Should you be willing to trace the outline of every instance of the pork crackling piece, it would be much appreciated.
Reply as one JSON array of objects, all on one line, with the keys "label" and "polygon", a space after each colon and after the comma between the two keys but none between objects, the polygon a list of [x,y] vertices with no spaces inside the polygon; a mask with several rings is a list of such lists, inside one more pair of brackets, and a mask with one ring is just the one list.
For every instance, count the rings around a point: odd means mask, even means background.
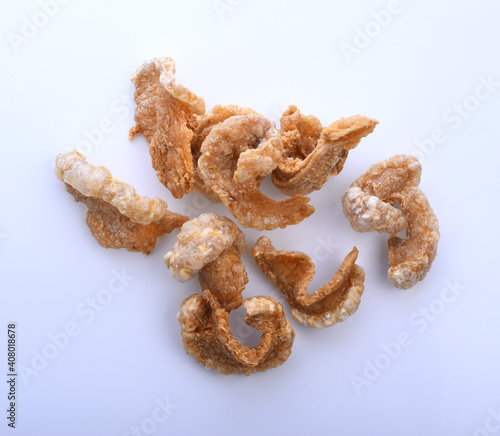
[{"label": "pork crackling piece", "polygon": [[66,190],[73,195],[76,201],[84,203],[88,208],[86,221],[92,234],[102,247],[109,248],[125,248],[129,251],[135,251],[149,254],[155,246],[158,237],[179,227],[190,218],[185,216],[169,211],[166,202],[156,197],[152,199],[138,195],[133,187],[117,179],[103,166],[94,166],[88,163],[82,154],[73,151],[66,154],[61,154],[56,157],[55,171],[58,178],[65,183]]},{"label": "pork crackling piece", "polygon": [[275,283],[290,305],[293,319],[302,324],[317,328],[327,327],[344,320],[357,311],[364,288],[364,270],[355,263],[359,252],[355,247],[346,257],[332,279],[311,295],[306,292],[315,272],[315,267],[309,256],[299,251],[279,251],[274,248],[269,238],[265,237],[260,237],[252,249],[252,253],[258,266],[271,282]]},{"label": "pork crackling piece", "polygon": [[314,208],[306,203],[311,199],[300,195],[281,201],[274,200],[261,193],[259,186],[263,177],[272,172],[281,158],[283,146],[279,133],[272,122],[257,113],[231,117],[213,127],[203,142],[201,148],[201,155],[198,160],[198,172],[206,186],[214,192],[244,227],[249,227],[259,230],[271,230],[276,228],[299,223],[314,212]]},{"label": "pork crackling piece", "polygon": [[194,172],[191,151],[191,140],[193,136],[190,121],[195,114],[203,114],[205,110],[204,100],[185,88],[175,76],[175,65],[173,59],[166,57],[145,61],[131,77],[136,89],[134,96],[137,106],[135,114],[136,125],[130,131],[129,136],[131,140],[138,133],[143,133],[150,145],[150,152],[153,166],[159,179],[171,192],[174,198],[182,198],[184,194],[192,191],[194,182]]},{"label": "pork crackling piece", "polygon": [[216,126],[232,116],[254,114],[255,111],[246,107],[240,107],[236,105],[226,105],[228,106],[215,105],[212,110],[201,115],[194,115],[192,121],[193,136],[191,142],[191,150],[193,158],[194,174],[194,190],[205,195],[211,201],[215,203],[222,201],[212,190],[207,187],[201,178],[198,173],[198,160],[201,154],[201,145],[214,126]]},{"label": "pork crackling piece", "polygon": [[229,324],[229,312],[221,307],[219,302],[208,289],[202,294],[194,294],[187,298],[182,304],[177,316],[180,325],[184,348],[187,353],[208,369],[213,369],[222,374],[243,374],[247,375],[279,366],[287,360],[291,353],[295,335],[291,323],[287,320],[282,305],[272,298],[264,296],[250,297],[242,303],[248,315],[245,319],[246,323],[262,333],[261,339],[258,347],[247,347],[243,345],[234,337]]},{"label": "pork crackling piece", "polygon": [[220,305],[227,310],[231,310],[240,306],[242,302],[242,293],[248,280],[247,274],[239,256],[246,250],[245,234],[228,218],[220,216],[212,211],[201,215],[197,218],[184,223],[172,250],[165,254],[164,260],[172,276],[182,282],[188,281],[199,272],[199,281],[203,290],[210,289],[212,293],[218,300]]},{"label": "pork crackling piece", "polygon": [[283,114],[281,118],[281,134],[284,145],[283,157],[272,174],[272,180],[276,187],[283,193],[289,196],[299,194],[306,195],[321,188],[327,180],[329,175],[336,175],[340,173],[347,158],[349,151],[357,146],[362,138],[373,132],[378,122],[373,119],[359,115],[341,119],[324,128],[315,116],[303,116],[295,106],[290,106]]},{"label": "pork crackling piece", "polygon": [[[398,289],[408,289],[424,278],[436,256],[439,239],[439,223],[424,193],[418,188],[422,170],[420,162],[411,155],[396,155],[372,166],[367,172],[355,180],[342,198],[344,212],[354,230],[361,232],[376,231],[389,233],[389,258],[390,266],[388,278]],[[396,234],[406,228],[406,238],[399,238]]]},{"label": "pork crackling piece", "polygon": [[404,289],[410,288],[423,279],[431,267],[437,253],[437,248],[440,237],[438,221],[426,197],[418,187],[409,186],[391,196],[390,201],[397,202],[401,207],[407,221],[406,238],[401,238],[394,234],[388,239],[390,267],[388,273],[388,278],[397,288]]}]

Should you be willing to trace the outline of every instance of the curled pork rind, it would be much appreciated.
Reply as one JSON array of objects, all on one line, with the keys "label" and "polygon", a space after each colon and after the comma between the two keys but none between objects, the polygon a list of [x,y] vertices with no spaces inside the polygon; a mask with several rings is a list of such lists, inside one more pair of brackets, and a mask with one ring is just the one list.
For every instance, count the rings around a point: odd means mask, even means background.
[{"label": "curled pork rind", "polygon": [[203,142],[201,148],[201,155],[198,161],[198,172],[205,185],[215,193],[244,227],[251,227],[258,230],[271,230],[276,228],[299,223],[314,212],[314,208],[308,204],[309,198],[298,195],[283,201],[276,201],[261,193],[259,187],[263,177],[272,172],[281,158],[283,147],[279,133],[273,123],[257,113],[231,117],[213,127]]},{"label": "curled pork rind", "polygon": [[371,133],[378,123],[376,120],[359,115],[341,119],[324,128],[315,116],[303,116],[295,106],[291,106],[283,114],[281,118],[281,133],[284,146],[283,157],[272,174],[272,180],[276,187],[283,193],[289,196],[299,194],[306,195],[315,190],[320,189],[327,180],[329,175],[337,175],[342,169],[349,151],[357,146],[362,138]]},{"label": "curled pork rind", "polygon": [[[438,221],[425,195],[418,187],[421,175],[421,165],[417,159],[409,155],[397,155],[373,166],[353,183],[342,198],[344,212],[354,230],[362,232],[375,231],[390,233],[389,246],[389,255],[390,267],[387,278],[399,289],[408,289],[424,278],[429,270],[436,255],[438,242],[440,237]],[[401,239],[396,234],[406,228],[406,238]]]},{"label": "curled pork rind", "polygon": [[222,374],[242,374],[249,375],[258,371],[263,371],[283,364],[289,357],[294,340],[294,332],[290,322],[286,320],[283,308],[274,298],[262,296],[249,298],[244,301],[243,305],[248,315],[245,319],[246,323],[262,333],[260,344],[253,348],[244,346],[234,337],[229,325],[229,312],[220,306],[218,299],[214,297],[210,291],[206,290],[203,294],[195,294],[187,298],[182,304],[177,316],[180,326],[185,351],[208,369],[213,369]]},{"label": "curled pork rind", "polygon": [[193,278],[199,271],[199,279],[202,289],[210,289],[224,309],[231,310],[240,306],[242,302],[242,292],[248,280],[245,269],[241,261],[240,256],[246,248],[245,235],[229,218],[220,216],[212,211],[201,215],[197,218],[184,223],[175,243],[173,250],[164,255],[164,261],[168,266],[170,274],[175,278],[183,282]]},{"label": "curled pork rind", "polygon": [[274,248],[269,238],[261,236],[252,249],[252,253],[258,266],[271,282],[275,283],[290,305],[292,317],[302,324],[317,328],[327,327],[344,320],[357,311],[364,288],[364,281],[365,275],[362,268],[355,264],[359,251],[355,248],[348,254],[331,281],[312,294],[307,294],[307,288],[314,276],[315,268],[309,256],[299,251],[279,251]]},{"label": "curled pork rind", "polygon": [[107,169],[101,166],[96,167],[88,163],[83,155],[74,151],[66,154],[61,154],[56,157],[55,171],[58,178],[65,183],[66,189],[73,195],[76,200],[84,203],[88,209],[86,221],[93,235],[104,248],[125,248],[129,251],[136,251],[149,254],[156,244],[157,238],[165,233],[169,233],[189,219],[188,217],[169,211],[165,202],[158,198],[139,197],[133,187],[113,177]]},{"label": "curled pork rind", "polygon": [[173,59],[165,57],[148,60],[141,65],[131,78],[136,87],[135,98],[137,105],[135,116],[136,124],[130,131],[129,136],[131,140],[136,133],[143,133],[150,145],[150,152],[153,166],[159,179],[171,192],[176,199],[193,190],[194,178],[193,162],[191,152],[191,141],[193,134],[190,124],[193,114],[203,114],[205,110],[204,100],[185,88],[175,77],[175,65]]},{"label": "curled pork rind", "polygon": [[192,120],[193,136],[191,142],[191,150],[193,158],[194,172],[194,190],[205,195],[211,201],[215,203],[221,201],[215,193],[205,185],[198,173],[198,160],[201,154],[201,145],[214,126],[216,126],[232,116],[253,114],[256,112],[249,108],[232,105],[223,106],[215,105],[212,110],[201,115],[195,115]]}]

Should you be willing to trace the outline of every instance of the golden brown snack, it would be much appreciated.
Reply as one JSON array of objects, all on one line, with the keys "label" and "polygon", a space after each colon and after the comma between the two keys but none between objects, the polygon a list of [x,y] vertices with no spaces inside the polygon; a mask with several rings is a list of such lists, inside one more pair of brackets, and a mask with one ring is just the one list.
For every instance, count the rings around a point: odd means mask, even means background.
[{"label": "golden brown snack", "polygon": [[317,328],[327,327],[344,320],[357,311],[364,288],[364,281],[365,275],[363,269],[355,264],[359,251],[355,248],[348,254],[331,281],[312,294],[307,294],[307,288],[314,276],[315,268],[309,256],[299,251],[278,251],[273,247],[269,238],[265,237],[260,237],[252,249],[252,253],[258,266],[271,282],[275,283],[290,305],[293,318],[302,324]]},{"label": "golden brown snack", "polygon": [[[397,155],[374,165],[354,182],[342,198],[344,212],[355,231],[365,232],[374,230],[390,233],[389,252],[390,267],[387,278],[399,289],[408,289],[424,278],[429,270],[436,255],[439,238],[439,226],[438,221],[425,195],[418,187],[421,175],[421,165],[417,159],[408,155]],[[395,235],[406,227],[406,239],[401,239]]]},{"label": "golden brown snack", "polygon": [[369,171],[364,174],[354,181],[343,197],[342,201],[344,212],[350,221],[353,229],[359,232],[367,232],[376,230],[380,232],[386,232],[394,235],[406,227],[406,221],[401,211],[386,200],[393,194],[408,186],[418,186],[421,174],[421,165],[414,157],[405,155],[398,155],[370,167]]},{"label": "golden brown snack", "polygon": [[211,111],[201,115],[193,117],[192,122],[193,136],[191,142],[191,150],[193,158],[194,174],[194,190],[203,194],[211,201],[215,203],[222,201],[212,190],[205,186],[203,181],[198,174],[198,160],[201,154],[201,145],[214,126],[219,124],[232,116],[252,114],[256,112],[249,108],[233,105],[221,106],[216,104]]},{"label": "golden brown snack", "polygon": [[169,233],[189,219],[188,217],[169,211],[166,202],[158,198],[139,197],[133,187],[113,177],[107,169],[101,166],[96,167],[86,162],[85,156],[75,151],[65,154],[61,154],[56,157],[55,171],[58,178],[65,183],[66,189],[73,195],[76,200],[84,203],[88,209],[86,221],[93,235],[104,248],[125,248],[129,251],[137,251],[149,254],[156,245],[157,238],[165,233]]},{"label": "golden brown snack", "polygon": [[316,117],[302,115],[296,106],[290,106],[283,114],[281,118],[281,133],[284,146],[283,157],[272,174],[272,180],[276,187],[283,193],[290,196],[298,194],[306,195],[315,190],[320,189],[327,180],[329,175],[336,175],[341,172],[349,151],[357,146],[362,138],[371,133],[379,122],[375,120],[359,115],[341,119],[324,128]]},{"label": "golden brown snack", "polygon": [[199,282],[203,290],[210,289],[212,293],[217,299],[223,309],[230,311],[240,307],[243,301],[242,293],[248,281],[248,277],[245,269],[240,257],[240,254],[234,246],[231,246],[226,249],[214,260],[206,264],[199,272]]},{"label": "golden brown snack", "polygon": [[229,218],[220,216],[213,212],[208,212],[183,224],[173,249],[164,255],[164,261],[168,266],[170,274],[175,278],[183,282],[192,278],[200,271],[199,278],[202,289],[210,289],[224,309],[231,310],[240,306],[242,302],[241,294],[248,280],[245,269],[241,261],[240,256],[246,248],[245,235]]},{"label": "golden brown snack", "polygon": [[135,115],[136,125],[130,129],[129,138],[132,139],[136,133],[143,133],[150,145],[150,152],[153,166],[159,179],[171,192],[176,199],[193,190],[194,177],[193,164],[191,152],[191,141],[193,133],[189,123],[194,114],[203,114],[205,110],[204,100],[185,88],[175,77],[175,64],[171,58],[164,57],[145,61],[131,77],[136,89],[134,96],[137,106]]},{"label": "golden brown snack", "polygon": [[200,157],[198,161],[198,171],[206,186],[216,193],[225,205],[244,227],[251,227],[258,230],[271,230],[276,228],[299,223],[314,212],[314,208],[308,204],[309,198],[298,195],[283,201],[278,201],[271,199],[260,192],[259,185],[263,177],[272,172],[281,158],[282,142],[278,131],[270,121],[258,114],[233,116],[213,127],[202,144]]},{"label": "golden brown snack", "polygon": [[408,289],[423,279],[431,267],[436,256],[439,239],[439,224],[437,218],[433,212],[426,197],[418,187],[409,186],[391,196],[390,201],[399,203],[407,221],[406,238],[402,239],[395,235],[390,236],[388,243],[390,268],[388,272],[388,278],[397,288]]},{"label": "golden brown snack", "polygon": [[218,301],[208,289],[202,294],[194,294],[187,298],[182,304],[177,316],[181,327],[181,333],[185,351],[208,369],[213,369],[222,374],[242,374],[249,375],[258,371],[263,371],[283,364],[289,357],[294,340],[294,332],[290,322],[286,320],[283,308],[277,301],[270,297],[259,296],[246,299],[243,304],[248,315],[245,319],[246,323],[262,333],[260,344],[254,348],[243,346],[233,335],[229,325],[229,312],[221,308]]}]

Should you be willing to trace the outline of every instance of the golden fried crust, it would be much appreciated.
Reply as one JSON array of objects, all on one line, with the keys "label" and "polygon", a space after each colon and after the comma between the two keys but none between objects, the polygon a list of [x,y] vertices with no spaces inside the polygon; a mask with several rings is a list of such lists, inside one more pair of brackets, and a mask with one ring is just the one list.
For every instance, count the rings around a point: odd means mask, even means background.
[{"label": "golden fried crust", "polygon": [[377,231],[386,232],[392,235],[396,234],[406,227],[406,220],[401,211],[393,206],[387,199],[407,186],[418,186],[421,175],[421,166],[417,159],[408,155],[398,155],[371,166],[369,170],[353,182],[343,197],[342,201],[344,212],[348,218],[354,230],[361,232]]},{"label": "golden fried crust", "polygon": [[159,179],[171,192],[175,198],[180,198],[193,189],[194,179],[194,172],[190,146],[193,133],[187,124],[194,114],[203,114],[205,110],[205,104],[203,100],[184,87],[175,77],[175,64],[171,58],[156,58],[151,60],[144,62],[132,76],[131,80],[136,85],[136,91],[134,95],[137,106],[135,116],[136,124],[130,131],[129,136],[131,140],[136,133],[143,133],[150,145],[150,152],[153,166]]},{"label": "golden fried crust", "polygon": [[302,324],[317,328],[327,327],[344,320],[356,311],[360,303],[360,299],[364,289],[364,270],[355,263],[359,252],[355,247],[347,256],[331,281],[312,294],[307,294],[307,288],[314,275],[315,268],[310,258],[304,253],[297,251],[278,251],[273,247],[269,238],[265,237],[260,237],[252,249],[252,253],[258,266],[271,282],[275,283],[290,305],[293,318]]},{"label": "golden fried crust", "polygon": [[57,155],[55,171],[59,179],[64,182],[67,190],[76,200],[84,203],[88,209],[86,220],[92,234],[102,247],[109,248],[125,248],[129,251],[136,251],[149,254],[155,246],[158,237],[182,225],[189,217],[169,211],[166,203],[158,198],[139,197],[133,187],[113,177],[107,169],[101,166],[96,167],[86,162],[85,157],[78,152],[74,151],[63,155]]},{"label": "golden fried crust", "polygon": [[307,204],[310,198],[297,196],[281,201],[271,199],[260,192],[259,187],[262,178],[273,171],[281,157],[282,145],[279,133],[270,121],[257,113],[239,116],[233,116],[213,127],[202,144],[198,167],[199,173],[206,186],[216,193],[225,205],[244,227],[251,227],[258,230],[271,230],[279,227],[283,228],[291,224],[297,224],[314,212],[314,208]]},{"label": "golden fried crust", "polygon": [[205,185],[198,173],[198,160],[201,154],[201,145],[214,126],[218,125],[227,119],[233,116],[240,115],[254,114],[256,112],[249,108],[233,105],[221,106],[216,104],[211,111],[199,116],[194,116],[191,121],[193,133],[191,144],[191,150],[193,158],[194,174],[194,190],[203,194],[211,201],[216,203],[221,201],[215,193]]},{"label": "golden fried crust", "polygon": [[206,264],[199,272],[199,281],[202,289],[210,289],[212,293],[223,309],[230,311],[240,307],[243,301],[242,293],[248,281],[248,277],[245,269],[238,252],[233,245],[221,252],[218,258]]},{"label": "golden fried crust", "polygon": [[341,119],[324,128],[315,116],[303,116],[295,106],[291,106],[284,113],[281,119],[281,133],[284,146],[283,157],[272,174],[272,181],[279,190],[288,196],[299,194],[306,195],[315,190],[320,189],[327,180],[329,175],[336,175],[341,171],[348,155],[348,151],[356,147],[362,138],[371,133],[379,122],[375,120],[359,115]]},{"label": "golden fried crust", "polygon": [[[397,155],[374,165],[354,182],[342,198],[344,212],[355,231],[365,232],[374,230],[390,233],[389,250],[390,269],[387,277],[397,288],[408,289],[424,278],[436,256],[439,237],[439,226],[438,221],[425,195],[418,187],[421,175],[421,165],[417,159],[408,155]],[[406,239],[401,239],[395,235],[406,227]],[[395,207],[399,205],[401,210]]]},{"label": "golden fried crust", "polygon": [[213,212],[209,212],[200,215],[200,216],[183,224],[174,246],[172,250],[165,254],[163,259],[169,269],[170,274],[178,280],[184,282],[194,277],[204,266],[218,258],[223,251],[232,246],[233,246],[239,255],[246,249],[245,235],[229,218],[220,216]]},{"label": "golden fried crust", "polygon": [[221,308],[218,301],[208,289],[202,294],[195,294],[184,300],[177,316],[180,326],[185,351],[208,369],[213,369],[222,374],[242,374],[249,375],[258,371],[264,371],[282,364],[289,358],[295,335],[290,322],[286,320],[283,308],[277,301],[270,297],[259,296],[246,299],[243,303],[248,315],[244,320],[248,325],[252,326],[262,333],[260,344],[256,347],[252,348],[244,346],[234,337],[229,325],[229,312]]},{"label": "golden fried crust", "polygon": [[390,268],[388,272],[388,279],[397,287],[403,289],[410,288],[423,279],[429,270],[436,256],[438,243],[440,238],[438,221],[426,197],[421,190],[415,187],[410,186],[397,193],[393,194],[390,200],[400,204],[407,221],[406,238],[402,239],[395,235],[390,237],[388,243]]}]

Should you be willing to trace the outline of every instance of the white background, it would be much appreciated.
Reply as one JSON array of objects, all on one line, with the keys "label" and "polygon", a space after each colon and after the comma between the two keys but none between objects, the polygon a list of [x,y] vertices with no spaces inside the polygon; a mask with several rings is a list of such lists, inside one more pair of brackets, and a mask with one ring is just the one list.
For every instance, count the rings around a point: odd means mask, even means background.
[{"label": "white background", "polygon": [[[71,0],[48,15],[38,1],[3,1],[0,19],[1,96],[0,229],[0,374],[7,375],[7,322],[16,322],[18,339],[17,429],[7,428],[7,382],[0,382],[0,435],[158,435],[242,434],[287,435],[312,434],[365,435],[500,435],[499,312],[497,220],[500,212],[498,181],[498,119],[500,107],[499,4],[497,0],[354,1],[132,1]],[[135,186],[139,194],[165,199],[171,209],[195,217],[208,209],[231,216],[222,205],[213,206],[196,193],[176,201],[155,177],[144,136],[128,141],[134,106],[126,106],[134,91],[129,78],[141,62],[153,56],[171,56],[177,63],[177,78],[206,101],[208,109],[217,103],[249,106],[277,122],[283,109],[294,103],[303,113],[316,115],[326,125],[341,117],[358,113],[378,119],[379,127],[350,154],[343,172],[310,197],[316,212],[301,224],[272,232],[246,231],[249,248],[265,233],[278,249],[305,251],[315,259],[317,272],[310,291],[329,280],[345,255],[356,245],[360,251],[358,262],[366,271],[365,291],[357,314],[332,327],[316,331],[293,322],[296,338],[291,357],[283,366],[251,376],[225,376],[206,370],[183,351],[176,314],[182,300],[200,289],[196,279],[183,285],[170,277],[161,256],[173,246],[178,230],[161,238],[151,256],[101,248],[85,226],[85,206],[75,203],[52,172],[56,154],[81,147],[91,163],[105,165],[115,176]],[[372,164],[398,153],[418,152],[424,166],[421,185],[440,221],[441,239],[435,264],[425,280],[409,291],[397,290],[387,281],[387,234],[356,234],[343,215],[340,200],[348,185]],[[243,296],[278,294],[258,270],[248,250],[243,259],[251,279]],[[123,271],[132,277],[108,305],[88,306],[115,275]],[[231,322],[245,343],[255,344],[259,338],[244,328],[241,309],[231,315]],[[388,358],[384,348],[404,334],[411,342]],[[374,23],[374,12],[397,6],[384,28]],[[440,142],[418,149],[418,142],[430,138],[433,132]],[[74,328],[73,337],[64,340],[66,328]],[[157,408],[163,402],[170,415]],[[461,295],[453,297],[451,283]]]}]

